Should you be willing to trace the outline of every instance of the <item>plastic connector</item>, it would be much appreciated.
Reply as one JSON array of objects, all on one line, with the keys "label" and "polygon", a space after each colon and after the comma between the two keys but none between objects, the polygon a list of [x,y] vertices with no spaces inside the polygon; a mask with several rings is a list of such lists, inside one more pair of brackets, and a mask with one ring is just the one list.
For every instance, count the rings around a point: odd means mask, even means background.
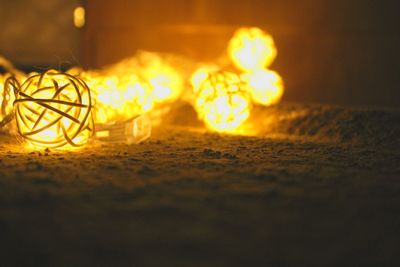
[{"label": "plastic connector", "polygon": [[143,114],[121,122],[116,122],[104,124],[95,124],[96,128],[95,135],[96,139],[105,142],[113,142],[117,143],[122,142],[129,144],[137,144],[142,142],[149,138],[151,134],[152,125],[151,120],[147,114]]}]

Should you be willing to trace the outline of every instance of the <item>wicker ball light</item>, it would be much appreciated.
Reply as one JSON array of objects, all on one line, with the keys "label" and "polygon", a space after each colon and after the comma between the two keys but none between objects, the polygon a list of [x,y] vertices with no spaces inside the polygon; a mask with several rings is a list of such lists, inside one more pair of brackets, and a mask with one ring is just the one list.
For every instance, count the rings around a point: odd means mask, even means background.
[{"label": "wicker ball light", "polygon": [[41,74],[32,74],[21,84],[14,78],[9,78],[6,82],[5,86],[9,86],[13,88],[15,94],[14,109],[18,133],[30,144],[36,147],[56,148],[63,147],[75,147],[85,145],[91,137],[94,131],[94,125],[91,111],[92,107],[92,102],[90,90],[83,80],[75,76],[53,70],[49,70]]},{"label": "wicker ball light", "polygon": [[195,104],[195,108],[199,116],[199,118],[203,120],[208,128],[220,132],[232,133],[249,117],[251,108],[251,100],[247,84],[235,73],[223,71],[215,71],[207,74],[205,79],[199,83],[198,88],[194,88],[194,92],[196,97]]}]

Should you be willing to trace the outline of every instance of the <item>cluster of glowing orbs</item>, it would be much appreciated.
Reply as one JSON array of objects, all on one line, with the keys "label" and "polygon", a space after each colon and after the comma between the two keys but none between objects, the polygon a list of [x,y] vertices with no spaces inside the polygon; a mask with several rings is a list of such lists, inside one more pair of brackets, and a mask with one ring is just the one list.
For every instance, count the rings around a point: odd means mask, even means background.
[{"label": "cluster of glowing orbs", "polygon": [[173,67],[169,64],[161,57],[154,53],[147,52],[143,52],[139,54],[138,63],[141,76],[150,84],[152,90],[152,94],[155,104],[160,103],[172,102],[178,99],[182,93],[184,85],[184,80],[179,72]]},{"label": "cluster of glowing orbs", "polygon": [[277,56],[277,49],[272,36],[258,28],[240,28],[235,32],[228,45],[228,55],[235,66],[239,69],[246,72],[269,67]]},{"label": "cluster of glowing orbs", "polygon": [[86,22],[85,23],[86,17],[85,19],[86,13],[85,9],[83,6],[79,6],[75,8],[73,12],[73,18],[74,24],[76,28],[80,28],[84,27]]},{"label": "cluster of glowing orbs", "polygon": [[236,133],[250,115],[252,103],[261,105],[268,106],[278,103],[281,99],[284,91],[283,81],[279,74],[273,71],[267,69],[275,59],[277,55],[277,50],[272,36],[258,28],[240,28],[235,32],[228,45],[228,54],[231,61],[235,67],[244,73],[238,74],[229,72],[215,71],[219,68],[214,65],[198,68],[193,74],[191,78],[191,82],[194,94],[194,105],[200,119],[203,120],[209,129],[221,132]]},{"label": "cluster of glowing orbs", "polygon": [[204,121],[206,125],[209,129],[221,132],[231,133],[236,129],[249,117],[251,108],[251,99],[245,84],[238,75],[228,72],[206,72],[206,70],[199,70],[193,75],[192,79],[194,90],[196,96],[194,106],[200,119]]},{"label": "cluster of glowing orbs", "polygon": [[83,80],[72,75],[50,70],[41,74],[33,74],[21,85],[14,80],[13,86],[17,93],[14,104],[17,128],[20,135],[32,145],[36,147],[56,148],[57,147],[74,147],[86,144],[93,134],[94,128],[91,110],[92,104],[90,89]]},{"label": "cluster of glowing orbs", "polygon": [[269,70],[263,69],[248,73],[245,73],[241,75],[243,79],[248,85],[253,102],[261,105],[268,106],[279,103],[283,95],[284,91],[284,87],[283,80],[277,72]]},{"label": "cluster of glowing orbs", "polygon": [[258,28],[239,28],[229,42],[228,51],[232,63],[240,70],[245,72],[240,76],[245,80],[249,87],[253,102],[260,105],[269,106],[277,103],[281,100],[284,90],[284,85],[282,79],[276,71],[267,70],[277,56],[277,49],[271,35]]},{"label": "cluster of glowing orbs", "polygon": [[183,91],[184,84],[184,80],[180,73],[163,58],[163,57],[156,53],[146,52],[141,51],[134,57],[123,60],[109,67],[107,71],[119,76],[124,76],[135,75],[139,76],[149,84],[151,97],[154,104],[170,102],[177,100]]},{"label": "cluster of glowing orbs", "polygon": [[99,72],[91,71],[89,72],[82,72],[81,77],[87,82],[88,86],[92,89],[94,97],[94,118],[96,123],[104,123],[126,119],[149,111],[153,107],[153,103],[151,95],[151,89],[149,85],[134,73],[123,75],[117,73],[113,74],[110,72]]},{"label": "cluster of glowing orbs", "polygon": [[[94,98],[94,117],[96,123],[105,123],[129,119],[135,116],[154,110],[160,104],[170,103],[178,99],[183,91],[184,81],[180,73],[158,54],[149,52],[140,52],[134,57],[128,58],[98,71],[78,71],[82,77],[93,90]],[[77,73],[77,70],[70,70],[71,73]]]}]

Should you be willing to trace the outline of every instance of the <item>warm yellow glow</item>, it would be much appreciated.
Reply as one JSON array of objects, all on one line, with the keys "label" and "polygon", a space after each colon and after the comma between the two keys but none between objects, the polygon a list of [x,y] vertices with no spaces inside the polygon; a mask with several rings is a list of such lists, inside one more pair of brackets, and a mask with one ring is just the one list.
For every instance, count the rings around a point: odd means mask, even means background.
[{"label": "warm yellow glow", "polygon": [[190,81],[193,88],[195,94],[199,90],[202,83],[209,78],[210,73],[218,72],[219,70],[217,66],[213,65],[205,65],[207,66],[202,66],[200,67],[196,70],[194,72],[191,76]]},{"label": "warm yellow glow", "polygon": [[81,6],[79,6],[75,8],[73,12],[73,19],[75,27],[80,28],[84,27],[85,23],[85,8]]},{"label": "warm yellow glow", "polygon": [[200,119],[203,120],[208,128],[219,132],[234,133],[238,128],[250,115],[251,101],[246,84],[242,81],[238,75],[228,72],[213,72],[207,73],[205,69],[199,69],[192,77],[192,81],[196,99],[194,105]]},{"label": "warm yellow glow", "polygon": [[[278,74],[268,68],[278,54],[272,36],[258,28],[239,28],[230,41],[227,49],[229,58],[237,69],[230,72],[224,71],[215,63],[204,64],[163,54],[148,52],[139,52],[133,57],[127,58],[117,63],[99,70],[72,69],[68,71],[69,75],[63,75],[54,71],[46,72],[43,76],[32,73],[27,81],[25,77],[17,77],[23,94],[19,94],[13,109],[14,93],[5,94],[2,82],[5,78],[0,75],[0,101],[7,104],[1,113],[0,118],[15,110],[20,133],[33,145],[48,147],[57,147],[65,145],[80,145],[87,141],[93,128],[85,121],[84,128],[89,131],[77,131],[82,121],[80,116],[88,111],[87,97],[80,99],[79,94],[88,94],[81,87],[82,79],[91,90],[93,98],[93,119],[96,124],[120,126],[120,124],[147,113],[153,122],[160,122],[169,111],[173,103],[178,100],[188,101],[193,105],[199,117],[209,129],[220,132],[244,134],[246,130],[244,124],[249,117],[253,103],[268,106],[278,103],[281,99],[284,91],[283,79]],[[76,27],[83,27],[85,23],[85,8],[77,7],[74,11],[74,22]],[[132,136],[136,133],[139,125],[148,125],[142,129],[150,129],[148,126],[150,119],[144,120],[139,124],[134,124],[128,131]],[[113,139],[116,132],[103,130],[95,134],[99,138]],[[73,85],[74,76],[78,76],[78,93]],[[226,56],[221,65],[231,68]],[[87,101],[76,106],[70,104],[80,101]],[[192,84],[193,91],[184,91],[185,86],[188,90]],[[150,131],[145,130],[145,136],[148,137]],[[72,113],[72,118],[64,115]]]},{"label": "warm yellow glow", "polygon": [[71,75],[67,75],[56,71],[48,71],[42,74],[33,74],[22,84],[20,88],[16,88],[18,92],[16,100],[14,102],[18,131],[22,137],[26,139],[28,143],[36,147],[47,147],[51,148],[62,147],[73,147],[80,146],[87,143],[93,132],[94,128],[91,113],[91,98],[90,91],[85,83],[81,80]]},{"label": "warm yellow glow", "polygon": [[96,123],[106,123],[125,120],[150,111],[157,107],[157,105],[170,103],[178,99],[183,89],[183,77],[157,54],[148,52],[142,52],[136,57],[129,58],[107,67],[100,71],[85,71],[74,69],[70,70],[69,73],[79,73],[93,91],[94,99],[94,117]]},{"label": "warm yellow glow", "polygon": [[102,131],[96,130],[96,137],[101,138],[106,138],[110,137],[110,131],[106,130],[108,131]]},{"label": "warm yellow glow", "polygon": [[255,103],[263,105],[268,106],[278,103],[280,101],[284,91],[283,81],[279,74],[273,71],[269,70],[262,69],[249,73],[243,74],[242,77],[248,84],[249,86],[252,99]]},{"label": "warm yellow glow", "polygon": [[174,67],[172,66],[158,54],[149,52],[141,52],[135,57],[126,59],[110,67],[108,71],[114,74],[127,76],[132,75],[138,75],[150,85],[150,94],[154,104],[159,103],[171,102],[177,100],[182,93],[184,81],[182,77]]},{"label": "warm yellow glow", "polygon": [[257,28],[239,28],[234,34],[228,45],[228,53],[235,66],[241,70],[246,72],[269,67],[276,57],[277,55],[277,50],[272,36]]},{"label": "warm yellow glow", "polygon": [[126,119],[148,111],[153,107],[153,105],[150,93],[151,89],[149,85],[134,74],[126,75],[110,74],[99,72],[83,72],[81,75],[93,92],[94,98],[94,118],[96,123],[104,123]]}]

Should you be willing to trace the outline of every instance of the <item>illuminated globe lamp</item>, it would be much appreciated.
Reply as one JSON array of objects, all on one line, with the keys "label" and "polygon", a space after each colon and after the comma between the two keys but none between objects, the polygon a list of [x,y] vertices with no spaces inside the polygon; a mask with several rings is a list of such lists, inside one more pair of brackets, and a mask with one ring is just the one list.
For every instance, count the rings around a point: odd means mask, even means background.
[{"label": "illuminated globe lamp", "polygon": [[14,103],[16,122],[19,135],[23,137],[27,142],[35,147],[53,148],[68,147],[78,147],[87,143],[91,137],[94,131],[94,127],[91,110],[92,106],[92,102],[90,89],[83,80],[75,76],[53,70],[49,70],[41,74],[32,74],[21,85],[13,78],[6,80],[6,86],[12,86],[16,96]]},{"label": "illuminated globe lamp", "polygon": [[126,120],[149,111],[153,106],[153,100],[150,93],[150,85],[139,76],[133,73],[123,73],[113,72],[106,70],[100,71],[82,71],[79,75],[87,84],[91,89],[93,96],[93,115],[95,123],[108,123],[118,121]]},{"label": "illuminated globe lamp", "polygon": [[272,36],[260,29],[254,27],[252,28],[241,28],[236,31],[229,42],[228,49],[228,55],[235,66],[242,71],[246,72],[250,72],[257,69],[268,68],[276,58],[277,54],[277,49]]},{"label": "illuminated globe lamp", "polygon": [[[212,130],[225,133],[233,133],[247,120],[250,115],[251,105],[251,101],[247,85],[237,74],[223,71],[210,72],[202,81],[192,76],[192,81],[196,81],[198,84],[194,84],[195,102],[195,108],[200,119],[204,121],[207,127]],[[201,78],[201,72],[196,74]]]},{"label": "illuminated globe lamp", "polygon": [[92,90],[94,96],[93,103],[93,115],[95,123],[95,132],[94,136],[98,141],[105,142],[133,144],[137,144],[149,138],[151,134],[152,125],[152,121],[150,117],[146,112],[152,108],[152,98],[150,94],[151,89],[147,82],[142,79],[138,75],[121,71],[112,72],[108,70],[98,71],[86,71],[72,72],[75,70],[70,70],[69,72],[78,74],[85,80]]},{"label": "illuminated globe lamp", "polygon": [[152,89],[152,95],[155,103],[169,103],[177,100],[180,96],[183,90],[183,86],[184,82],[182,78],[176,70],[171,66],[161,61],[157,61],[150,63],[142,69],[141,73],[143,77],[147,80],[150,85]]},{"label": "illuminated globe lamp", "polygon": [[153,100],[150,94],[150,86],[138,76],[133,74],[118,76],[110,74],[102,78],[96,87],[95,119],[96,123],[106,123],[114,121],[124,120],[151,110],[153,106]]},{"label": "illuminated globe lamp", "polygon": [[254,103],[265,106],[270,106],[279,103],[283,95],[284,91],[284,85],[283,80],[277,72],[269,70],[264,69],[260,69],[250,73],[245,73],[241,75],[242,79],[247,82],[250,89],[251,96]]},{"label": "illuminated globe lamp", "polygon": [[177,69],[173,67],[171,63],[169,63],[166,56],[151,52],[139,51],[135,57],[125,59],[109,67],[107,71],[116,75],[119,77],[133,75],[139,76],[149,85],[151,90],[147,93],[152,97],[153,102],[155,105],[159,104],[170,103],[178,99],[183,91],[184,83],[184,79]]}]

